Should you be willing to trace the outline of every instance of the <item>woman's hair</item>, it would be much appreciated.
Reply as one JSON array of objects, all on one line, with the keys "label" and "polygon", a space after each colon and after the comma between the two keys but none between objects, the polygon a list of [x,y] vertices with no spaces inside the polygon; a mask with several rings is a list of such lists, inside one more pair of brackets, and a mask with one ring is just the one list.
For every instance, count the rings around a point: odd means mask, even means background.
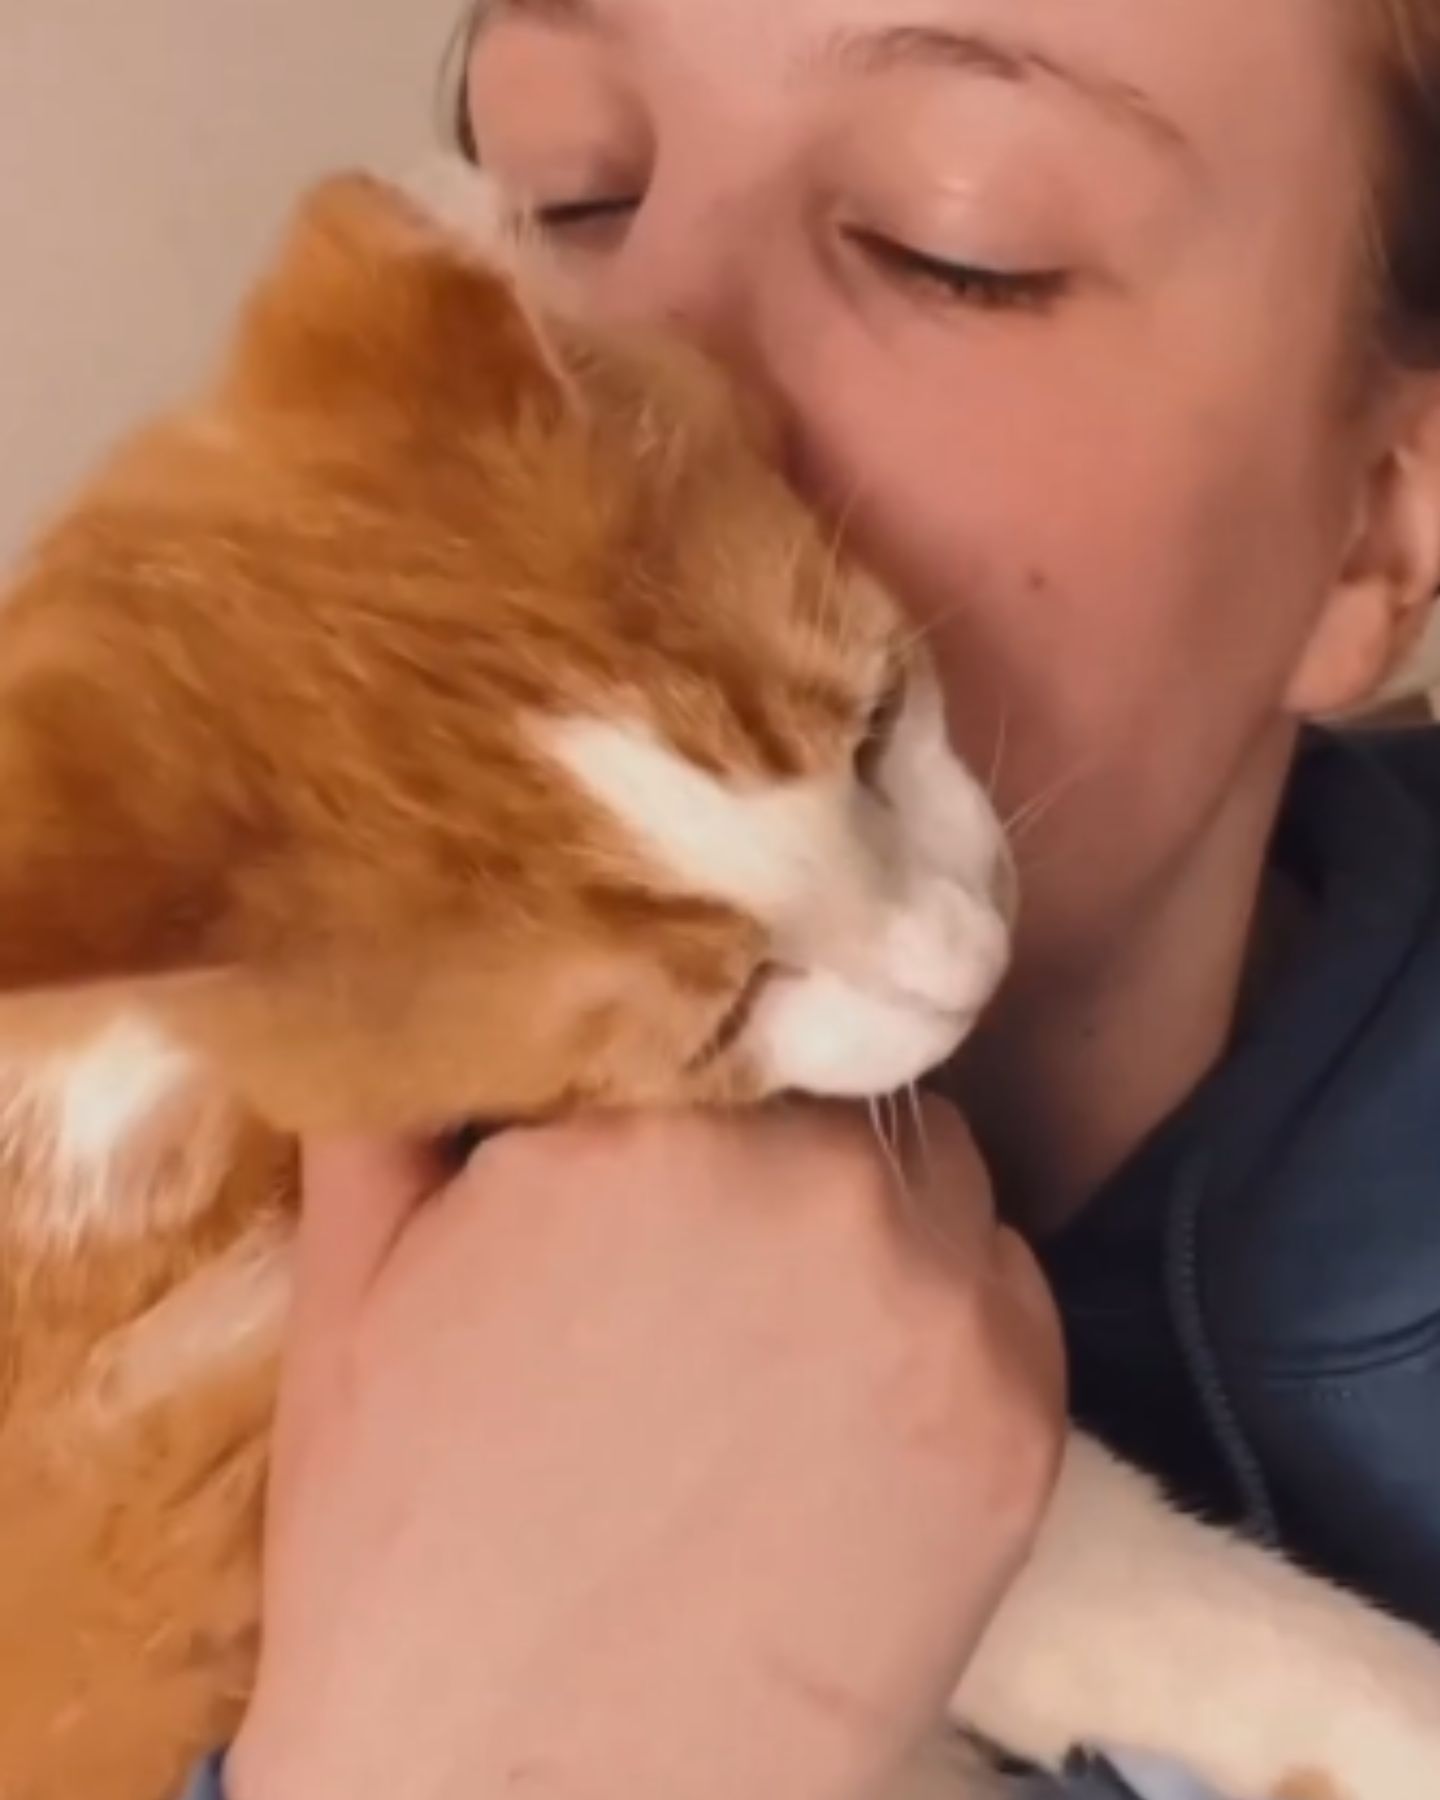
[{"label": "woman's hair", "polygon": [[[1375,98],[1378,146],[1372,268],[1372,317],[1379,320],[1381,348],[1406,364],[1440,367],[1440,0],[1327,0],[1364,23],[1364,53]],[[472,161],[476,151],[466,91],[467,56],[489,0],[468,0],[446,59],[445,122],[448,137]]]},{"label": "woman's hair", "polygon": [[[1379,150],[1376,221],[1379,313],[1385,347],[1404,362],[1440,366],[1440,0],[1363,0],[1369,14],[1367,54],[1371,57],[1378,104]],[[1343,8],[1355,0],[1333,0]]]},{"label": "woman's hair", "polygon": [[470,52],[488,6],[488,0],[468,0],[446,46],[441,72],[441,124],[446,140],[470,162],[478,161],[468,96],[468,68]]}]

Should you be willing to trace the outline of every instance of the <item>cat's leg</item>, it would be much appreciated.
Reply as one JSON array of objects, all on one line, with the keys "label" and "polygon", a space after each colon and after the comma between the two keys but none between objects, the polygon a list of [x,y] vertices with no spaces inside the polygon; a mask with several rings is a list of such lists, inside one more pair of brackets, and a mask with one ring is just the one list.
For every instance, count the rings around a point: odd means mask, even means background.
[{"label": "cat's leg", "polygon": [[1017,1800],[1015,1784],[1005,1779],[976,1751],[956,1735],[938,1733],[921,1745],[900,1775],[887,1786],[881,1800]]},{"label": "cat's leg", "polygon": [[1036,1760],[1056,1762],[1079,1743],[1154,1750],[1173,1756],[1239,1800],[1436,1800],[1440,1795],[1440,1645],[1267,1554],[1173,1511],[1150,1482],[1088,1439],[1072,1437],[1056,1500],[1031,1565],[1010,1595],[960,1690],[956,1709],[988,1738]]}]

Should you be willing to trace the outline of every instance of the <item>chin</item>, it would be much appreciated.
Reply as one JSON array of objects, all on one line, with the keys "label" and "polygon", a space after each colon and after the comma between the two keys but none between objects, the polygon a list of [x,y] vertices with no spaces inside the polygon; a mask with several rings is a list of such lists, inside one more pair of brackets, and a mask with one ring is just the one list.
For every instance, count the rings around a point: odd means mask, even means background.
[{"label": "chin", "polygon": [[831,976],[809,974],[773,983],[757,1004],[743,1047],[762,1088],[827,1098],[862,1100],[903,1090],[946,1062],[965,1040],[988,994],[976,996],[973,1006],[943,1009],[920,1002],[856,989]]}]

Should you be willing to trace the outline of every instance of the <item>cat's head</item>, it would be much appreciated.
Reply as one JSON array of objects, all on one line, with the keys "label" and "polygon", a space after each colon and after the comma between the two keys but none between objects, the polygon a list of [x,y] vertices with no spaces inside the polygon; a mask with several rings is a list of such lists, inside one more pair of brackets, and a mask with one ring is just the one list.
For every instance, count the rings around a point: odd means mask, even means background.
[{"label": "cat's head", "polygon": [[471,1115],[527,1116],[574,1104],[753,1099],[783,1089],[862,1096],[904,1085],[951,1052],[993,990],[1006,960],[1009,863],[983,790],[948,749],[942,700],[922,644],[873,581],[846,561],[768,463],[763,434],[712,368],[684,349],[579,326],[545,307],[507,271],[504,253],[468,245],[396,190],[357,176],[330,181],[307,200],[211,391],[127,446],[31,557],[0,620],[0,980],[12,1020],[39,1018],[60,990],[215,1059],[250,1101],[285,1127],[431,1125]]}]

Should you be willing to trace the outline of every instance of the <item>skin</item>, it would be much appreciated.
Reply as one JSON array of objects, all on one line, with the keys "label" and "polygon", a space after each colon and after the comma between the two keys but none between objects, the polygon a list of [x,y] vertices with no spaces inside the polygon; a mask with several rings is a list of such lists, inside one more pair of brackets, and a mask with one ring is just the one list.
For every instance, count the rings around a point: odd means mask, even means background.
[{"label": "skin", "polygon": [[[1016,977],[956,1079],[1008,1211],[1039,1232],[1060,1225],[1224,1049],[1248,958],[1271,908],[1262,861],[1300,720],[1361,705],[1402,652],[1440,581],[1440,408],[1432,380],[1376,366],[1359,382],[1365,165],[1362,97],[1334,9],[1306,0],[594,0],[584,11],[554,1],[495,11],[470,65],[479,154],[532,197],[587,304],[611,318],[667,320],[706,342],[773,405],[793,475],[905,597],[941,654],[954,733],[1021,827],[1023,921]],[[518,1767],[547,1795],[859,1797],[954,1678],[1043,1512],[1060,1426],[1053,1323],[1028,1258],[994,1222],[987,1181],[955,1114],[934,1111],[934,1154],[904,1228],[875,1146],[836,1114],[613,1127],[603,1157],[563,1134],[481,1162],[452,1190],[373,1146],[324,1163],[311,1186],[312,1227],[329,1250],[307,1257],[275,1499],[268,1633],[260,1695],[235,1762],[237,1800],[508,1793]],[[658,1532],[640,1573],[577,1497],[663,1494],[673,1456],[758,1417],[768,1446],[763,1518],[749,1477],[701,1481],[712,1533]],[[529,1469],[523,1506],[551,1514],[542,1609],[533,1570],[516,1568],[515,1506],[497,1439]],[[478,1326],[464,1269],[494,1285],[507,1355],[462,1354]],[[818,1420],[803,1372],[843,1366],[858,1402],[842,1424]],[[927,1476],[918,1477],[911,1397],[947,1365]],[[671,1369],[697,1382],[660,1431],[635,1428]],[[626,1600],[598,1633],[587,1598],[624,1569]],[[743,1733],[716,1694],[740,1682],[752,1708]],[[550,1235],[543,1268],[523,1221],[538,1204]],[[798,1650],[799,1682],[775,1675],[774,1643]],[[424,1531],[396,1530],[422,1486]],[[850,1493],[853,1507],[807,1507],[812,1493]],[[477,1713],[457,1666],[497,1702]],[[925,257],[989,270],[941,278]],[[778,1257],[791,1281],[745,1281]],[[794,1536],[766,1535],[798,1503]]]},{"label": "skin", "polygon": [[[602,315],[673,322],[713,347],[778,409],[794,474],[910,604],[942,656],[955,737],[1020,826],[1024,914],[1018,975],[975,1056],[967,1098],[1005,1181],[1006,1203],[1045,1225],[1070,1212],[1216,1056],[1229,1029],[1264,853],[1298,718],[1356,705],[1377,682],[1436,584],[1436,460],[1426,384],[1378,384],[1356,408],[1349,383],[1367,170],[1350,49],[1318,0],[1174,0],[786,0],[593,0],[586,8],[494,6],[470,63],[472,122],[480,159],[542,209],[616,200],[634,209],[551,224],[549,237],[587,303]],[[979,292],[949,292],[854,241],[854,233],[1002,274]],[[1062,271],[1058,296],[1005,288],[1003,276]]]}]

